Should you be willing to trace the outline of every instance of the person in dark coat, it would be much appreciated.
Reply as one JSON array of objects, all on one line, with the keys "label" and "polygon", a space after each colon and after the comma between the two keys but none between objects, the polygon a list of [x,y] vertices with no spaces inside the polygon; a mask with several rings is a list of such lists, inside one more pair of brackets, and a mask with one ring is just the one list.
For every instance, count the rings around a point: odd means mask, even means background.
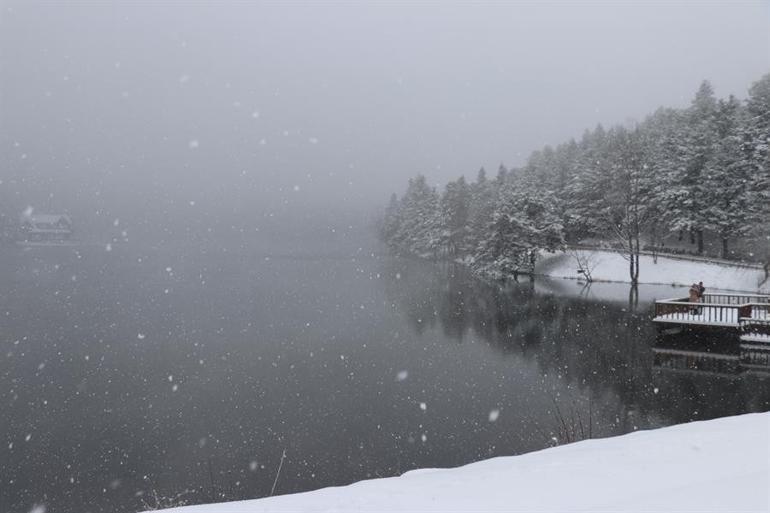
[{"label": "person in dark coat", "polygon": [[[693,283],[689,290],[689,303],[696,303],[700,302],[700,289],[699,284]],[[697,314],[697,307],[694,306],[690,307],[690,314]]]}]

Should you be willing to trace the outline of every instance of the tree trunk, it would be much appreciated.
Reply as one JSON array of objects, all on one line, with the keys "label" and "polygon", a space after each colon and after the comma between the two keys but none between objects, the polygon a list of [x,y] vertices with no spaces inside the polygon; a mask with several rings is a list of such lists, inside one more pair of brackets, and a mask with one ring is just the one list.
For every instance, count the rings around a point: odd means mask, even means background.
[{"label": "tree trunk", "polygon": [[635,273],[633,279],[633,283],[635,286],[638,282],[639,270],[640,246],[639,231],[637,230],[635,237]]},{"label": "tree trunk", "polygon": [[629,270],[631,282],[632,284],[635,283],[636,267],[634,246],[633,237],[629,236],[628,242]]},{"label": "tree trunk", "polygon": [[629,311],[635,311],[638,304],[638,285],[632,284],[629,291]]},{"label": "tree trunk", "polygon": [[703,254],[704,250],[703,230],[699,229],[698,231],[697,229],[697,250],[698,254]]},{"label": "tree trunk", "polygon": [[725,235],[722,238],[722,257],[723,259],[727,259],[729,254],[728,249],[728,239]]},{"label": "tree trunk", "polygon": [[635,270],[632,282],[633,285],[636,286],[638,282],[639,274],[639,254],[637,249],[637,252],[635,256]]}]

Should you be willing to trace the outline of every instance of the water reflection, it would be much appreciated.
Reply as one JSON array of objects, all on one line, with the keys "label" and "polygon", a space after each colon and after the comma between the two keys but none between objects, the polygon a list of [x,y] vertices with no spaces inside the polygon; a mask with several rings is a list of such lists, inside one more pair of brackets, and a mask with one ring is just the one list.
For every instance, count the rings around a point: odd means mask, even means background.
[{"label": "water reflection", "polygon": [[[620,431],[646,426],[650,427],[770,409],[770,377],[767,350],[743,347],[733,338],[685,335],[664,337],[657,334],[650,320],[650,308],[654,299],[673,295],[669,287],[647,287],[640,302],[640,289],[624,286],[628,300],[624,302],[618,284],[579,285],[568,281],[489,283],[470,277],[464,267],[448,264],[438,265],[436,273],[425,272],[422,262],[390,261],[385,272],[402,278],[388,283],[388,295],[407,315],[416,331],[426,324],[439,324],[447,337],[459,343],[472,334],[502,353],[520,355],[537,364],[543,374],[557,374],[572,386],[589,388],[592,398],[617,396],[622,410],[633,413],[634,425],[621,422]],[[602,299],[602,287],[608,288]]]},{"label": "water reflection", "polygon": [[671,295],[671,290],[639,288],[639,303],[630,307],[628,286],[598,283],[589,288],[567,280],[496,284],[477,280],[460,267],[353,252],[349,256],[293,258],[266,255],[260,247],[125,247],[4,250],[0,267],[0,511],[29,511],[33,504],[46,503],[51,511],[136,512],[152,493],[197,503],[268,496],[284,448],[287,455],[276,493],[292,493],[374,477],[397,475],[414,468],[455,466],[493,456],[515,454],[544,448],[564,439],[558,419],[579,422],[595,437],[696,419],[770,409],[769,377],[761,373],[670,372],[657,362],[655,331],[649,319],[650,300]]}]

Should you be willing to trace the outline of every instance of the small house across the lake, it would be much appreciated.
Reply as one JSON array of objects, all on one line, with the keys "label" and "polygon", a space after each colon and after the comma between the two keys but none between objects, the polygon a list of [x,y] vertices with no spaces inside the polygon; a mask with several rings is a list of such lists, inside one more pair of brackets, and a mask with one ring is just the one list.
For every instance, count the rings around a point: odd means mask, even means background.
[{"label": "small house across the lake", "polygon": [[702,303],[691,302],[686,298],[675,298],[656,301],[653,320],[661,331],[673,328],[684,328],[692,330],[725,330],[740,335],[741,341],[761,344],[765,343],[770,344],[770,295],[746,294],[714,294],[703,294]]},{"label": "small house across the lake", "polygon": [[20,217],[19,234],[19,239],[23,241],[62,241],[71,239],[73,234],[73,224],[71,219],[68,215],[60,214],[48,214],[26,213]]}]

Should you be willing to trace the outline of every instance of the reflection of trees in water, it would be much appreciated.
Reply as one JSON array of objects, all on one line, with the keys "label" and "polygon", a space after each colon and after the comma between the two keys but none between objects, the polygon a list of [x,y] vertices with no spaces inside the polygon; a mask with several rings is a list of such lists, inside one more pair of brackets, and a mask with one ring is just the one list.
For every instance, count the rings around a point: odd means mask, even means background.
[{"label": "reflection of trees in water", "polygon": [[[461,266],[449,264],[434,264],[411,260],[386,260],[385,276],[402,276],[399,280],[385,279],[387,297],[404,312],[412,329],[421,334],[427,324],[440,326],[446,336],[461,343],[470,336],[479,338],[504,354],[514,353],[535,362],[544,374],[558,374],[567,382],[597,398],[615,395],[620,399],[619,431],[628,431],[638,427],[662,425],[770,409],[770,381],[767,376],[747,373],[725,376],[696,371],[676,373],[655,366],[656,335],[646,308],[637,308],[638,292],[632,289],[629,295],[631,305],[536,293],[533,282],[495,284],[476,279]],[[730,343],[722,340],[721,344],[706,346],[711,353],[729,350]],[[703,349],[702,341],[695,341],[695,345]]]}]

